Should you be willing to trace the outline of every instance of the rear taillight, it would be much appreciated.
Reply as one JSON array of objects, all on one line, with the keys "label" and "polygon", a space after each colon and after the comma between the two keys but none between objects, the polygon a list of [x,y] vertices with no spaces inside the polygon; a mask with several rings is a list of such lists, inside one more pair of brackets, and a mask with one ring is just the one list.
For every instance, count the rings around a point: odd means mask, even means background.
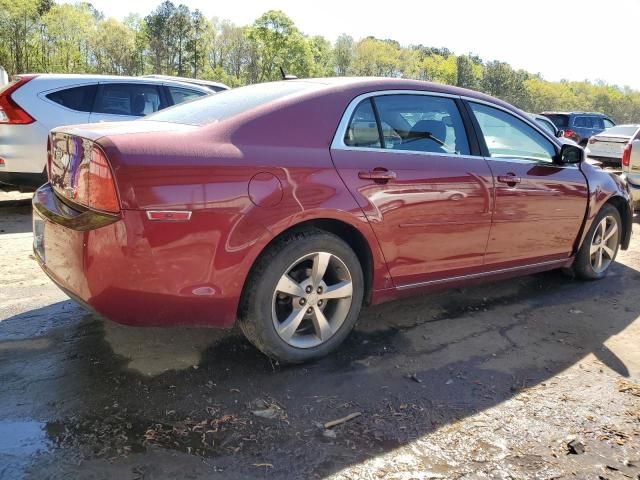
[{"label": "rear taillight", "polygon": [[98,211],[115,214],[120,211],[119,202],[114,179],[110,165],[104,152],[99,146],[90,140],[64,133],[54,132],[50,136],[50,143],[48,147],[48,170],[49,180],[56,193],[79,205]]},{"label": "rear taillight", "polygon": [[77,173],[77,182],[73,200],[78,203],[92,209],[112,213],[118,213],[120,210],[114,181],[110,166],[105,155],[100,148],[94,145],[91,150],[89,155],[85,155],[83,160],[79,166]]},{"label": "rear taillight", "polygon": [[621,164],[622,162],[622,166],[624,166],[628,167],[630,164],[632,145],[628,144],[625,148],[623,152],[622,159]]},{"label": "rear taillight", "polygon": [[28,124],[32,123],[36,120],[32,117],[13,100],[11,96],[16,90],[34,78],[35,78],[35,75],[25,75],[17,78],[17,80],[9,84],[4,89],[0,90],[0,124]]},{"label": "rear taillight", "polygon": [[5,161],[4,159],[0,157],[0,165],[5,165]]},{"label": "rear taillight", "polygon": [[564,132],[564,137],[567,138],[571,138],[569,139],[576,137],[576,133],[573,131],[569,129],[565,129]]}]

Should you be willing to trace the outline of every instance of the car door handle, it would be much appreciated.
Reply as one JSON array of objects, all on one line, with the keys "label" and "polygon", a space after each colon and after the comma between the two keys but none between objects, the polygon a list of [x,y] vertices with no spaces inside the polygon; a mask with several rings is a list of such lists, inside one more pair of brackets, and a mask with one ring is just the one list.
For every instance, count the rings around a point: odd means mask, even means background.
[{"label": "car door handle", "polygon": [[380,168],[367,171],[360,171],[357,176],[361,179],[365,179],[372,180],[380,182],[384,182],[395,179],[397,176],[395,172]]},{"label": "car door handle", "polygon": [[516,176],[513,174],[506,174],[508,175],[499,176],[497,177],[497,181],[501,183],[504,183],[510,186],[514,186],[520,183],[521,183],[521,178]]}]

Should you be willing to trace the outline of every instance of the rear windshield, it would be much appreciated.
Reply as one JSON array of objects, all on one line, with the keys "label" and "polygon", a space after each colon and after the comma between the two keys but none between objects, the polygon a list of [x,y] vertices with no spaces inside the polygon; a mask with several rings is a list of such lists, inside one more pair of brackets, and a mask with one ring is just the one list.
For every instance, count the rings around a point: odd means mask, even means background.
[{"label": "rear windshield", "polygon": [[568,125],[568,117],[567,115],[555,114],[546,114],[543,116],[545,116],[551,120],[558,129],[565,129]]},{"label": "rear windshield", "polygon": [[600,134],[601,136],[614,135],[624,136],[631,137],[635,134],[639,127],[637,126],[617,126],[607,129]]},{"label": "rear windshield", "polygon": [[221,121],[275,100],[303,91],[322,87],[321,83],[292,81],[257,84],[225,91],[164,110],[148,116],[143,120],[160,121],[196,125],[203,125]]}]

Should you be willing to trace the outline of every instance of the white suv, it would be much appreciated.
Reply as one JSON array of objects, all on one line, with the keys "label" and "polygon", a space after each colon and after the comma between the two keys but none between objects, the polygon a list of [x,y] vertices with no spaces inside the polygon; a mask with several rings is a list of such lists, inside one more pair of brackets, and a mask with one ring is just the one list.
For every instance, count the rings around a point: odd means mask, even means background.
[{"label": "white suv", "polygon": [[33,74],[16,76],[8,85],[0,88],[0,188],[7,189],[33,190],[47,181],[45,172],[48,131],[60,126],[108,121],[121,121],[134,120],[167,107],[201,96],[213,94],[213,90],[197,85],[163,79],[92,75]]}]

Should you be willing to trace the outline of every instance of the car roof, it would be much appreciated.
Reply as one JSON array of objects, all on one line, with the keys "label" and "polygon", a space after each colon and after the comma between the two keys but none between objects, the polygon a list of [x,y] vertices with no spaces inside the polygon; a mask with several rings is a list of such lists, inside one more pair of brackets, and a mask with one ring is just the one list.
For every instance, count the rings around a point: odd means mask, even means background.
[{"label": "car roof", "polygon": [[511,105],[501,100],[479,92],[459,87],[419,80],[385,77],[325,77],[321,78],[298,79],[284,80],[282,82],[302,82],[315,83],[325,85],[328,89],[339,90],[362,90],[362,93],[387,90],[415,90],[429,92],[443,93],[452,95],[468,97],[474,99],[489,101],[499,105],[506,106],[519,112],[523,113]]},{"label": "car roof", "polygon": [[150,74],[141,76],[141,78],[151,78],[168,80],[186,83],[200,85],[204,85],[214,87],[216,87],[227,90],[231,88],[224,83],[201,79],[175,76],[155,74]]},{"label": "car roof", "polygon": [[556,111],[546,111],[541,113],[543,114],[541,115],[588,115],[609,118],[607,115],[599,112],[595,112],[575,111],[570,112]]},{"label": "car roof", "polygon": [[161,78],[153,78],[129,76],[108,75],[90,74],[60,74],[38,73],[32,74],[21,74],[15,76],[28,75],[33,75],[35,80],[58,80],[81,81],[103,81],[116,82],[139,83],[147,83],[170,84],[193,89],[207,93],[212,93],[210,89],[196,84]]}]

